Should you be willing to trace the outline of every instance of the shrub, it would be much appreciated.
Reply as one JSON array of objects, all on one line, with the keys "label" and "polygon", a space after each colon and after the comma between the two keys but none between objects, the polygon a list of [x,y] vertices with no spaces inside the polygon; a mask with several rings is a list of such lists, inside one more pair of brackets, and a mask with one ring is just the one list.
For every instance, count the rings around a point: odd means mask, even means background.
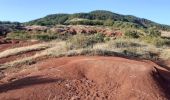
[{"label": "shrub", "polygon": [[142,33],[140,33],[136,31],[126,31],[124,35],[125,37],[130,38],[139,38],[141,34]]},{"label": "shrub", "polygon": [[27,39],[31,39],[31,35],[28,33],[24,31],[16,31],[12,33],[9,33],[7,36],[7,38],[14,39],[25,39],[23,40]]},{"label": "shrub", "polygon": [[150,29],[145,31],[146,32],[148,36],[155,37],[161,37],[161,32],[157,31],[159,30],[154,29]]},{"label": "shrub", "polygon": [[146,36],[141,39],[146,42],[159,47],[162,46],[169,45],[170,44],[170,40],[168,39],[164,39],[160,37]]},{"label": "shrub", "polygon": [[111,38],[107,36],[105,37],[104,38],[105,43],[106,42],[111,40]]},{"label": "shrub", "polygon": [[78,34],[71,37],[67,40],[67,44],[68,48],[66,49],[76,49],[85,48],[91,46],[92,46],[96,43],[100,43],[105,41],[104,40],[105,36],[103,34],[97,33],[99,34],[89,35],[88,36],[83,34]]},{"label": "shrub", "polygon": [[105,21],[104,22],[104,26],[113,26],[114,22],[115,21],[109,19]]},{"label": "shrub", "polygon": [[106,41],[105,40],[105,35],[100,33],[99,33],[89,36],[90,41],[94,43],[98,43]]},{"label": "shrub", "polygon": [[125,56],[132,57],[139,57],[141,55],[139,54],[138,53],[138,52],[136,48],[128,48],[122,51],[124,52],[122,52]]},{"label": "shrub", "polygon": [[113,41],[110,41],[109,43],[109,47],[119,48],[123,48],[134,47],[140,47],[144,46],[144,45],[140,43],[137,39],[129,39],[119,38],[121,39],[117,39]]},{"label": "shrub", "polygon": [[78,34],[74,36],[69,38],[67,41],[67,48],[70,49],[75,49],[84,48],[90,45],[91,43],[89,42],[91,42],[88,37],[82,34]]},{"label": "shrub", "polygon": [[34,36],[34,38],[40,40],[45,41],[49,41],[55,39],[59,38],[58,37],[57,35],[53,35],[43,34],[38,34]]},{"label": "shrub", "polygon": [[103,22],[99,20],[95,20],[81,19],[74,19],[72,20],[67,22],[64,24],[77,25],[103,25]]}]

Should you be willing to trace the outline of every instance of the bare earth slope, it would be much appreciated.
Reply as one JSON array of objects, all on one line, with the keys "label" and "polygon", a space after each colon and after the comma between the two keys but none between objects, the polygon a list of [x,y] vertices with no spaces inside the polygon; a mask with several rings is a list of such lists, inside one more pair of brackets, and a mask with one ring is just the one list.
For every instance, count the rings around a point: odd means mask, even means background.
[{"label": "bare earth slope", "polygon": [[0,87],[0,100],[166,100],[170,99],[169,94],[170,94],[169,82],[167,78],[166,78],[170,73],[166,70],[151,62],[147,61],[140,61],[130,60],[122,58],[116,57],[63,57],[61,58],[51,58],[40,62],[32,66],[35,70],[25,70],[20,72],[16,74],[12,74],[1,80]]}]

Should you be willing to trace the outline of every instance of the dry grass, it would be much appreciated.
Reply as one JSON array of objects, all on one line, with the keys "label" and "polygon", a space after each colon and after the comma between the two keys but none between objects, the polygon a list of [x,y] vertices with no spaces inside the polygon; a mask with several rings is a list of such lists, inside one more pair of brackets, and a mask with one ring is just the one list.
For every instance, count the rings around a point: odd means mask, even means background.
[{"label": "dry grass", "polygon": [[170,32],[166,31],[161,31],[161,36],[164,37],[170,37]]},{"label": "dry grass", "polygon": [[51,47],[47,49],[37,53],[35,55],[28,57],[24,57],[26,58],[16,60],[11,62],[8,62],[2,65],[1,66],[0,68],[6,68],[19,65],[20,64],[29,64],[35,61],[35,59],[45,56],[49,56],[54,55],[54,53],[60,52],[60,53],[65,49],[60,49],[64,47],[65,42],[56,42],[58,43],[54,42],[49,42],[51,43],[48,43],[40,45],[35,45],[31,47],[36,47],[36,48],[40,47],[38,48],[43,47]]},{"label": "dry grass", "polygon": [[170,49],[166,49],[162,51],[160,57],[160,58],[165,60],[170,58]]},{"label": "dry grass", "polygon": [[10,56],[19,54],[32,51],[37,51],[45,49],[51,47],[51,44],[44,43],[42,44],[36,44],[31,46],[23,47],[16,48],[12,49],[6,50],[0,53],[0,58],[2,58]]},{"label": "dry grass", "polygon": [[[159,48],[153,45],[150,45],[140,41],[141,40],[133,39],[115,39],[117,40],[113,40],[103,43],[98,43],[94,45],[91,47],[82,48],[78,49],[68,49],[67,45],[68,44],[64,41],[57,42],[55,41],[48,43],[44,44],[47,45],[48,45],[49,48],[38,53],[30,57],[28,57],[14,61],[3,64],[0,68],[6,68],[16,66],[20,64],[30,64],[35,61],[36,61],[37,58],[40,58],[45,56],[50,57],[56,57],[69,56],[88,55],[92,56],[96,55],[107,56],[121,56],[132,57],[136,57],[140,58],[156,60],[160,58],[158,57],[162,57],[166,58],[170,57],[170,55],[169,51],[165,51],[169,48],[168,47],[164,48]],[[43,47],[44,46],[39,46],[39,47]],[[37,47],[38,49],[38,46],[36,46]],[[30,48],[29,46],[28,48]],[[50,45],[52,46],[49,46]]]},{"label": "dry grass", "polygon": [[93,45],[93,49],[95,49],[111,52],[113,52],[111,53],[115,52],[122,55],[129,57],[134,57],[146,59],[153,60],[166,59],[170,58],[170,48],[166,46],[160,47],[158,47],[154,45],[146,43],[137,39],[127,39],[119,38],[121,39],[112,40],[106,43],[102,43],[101,45],[101,43],[97,44],[94,46]]}]

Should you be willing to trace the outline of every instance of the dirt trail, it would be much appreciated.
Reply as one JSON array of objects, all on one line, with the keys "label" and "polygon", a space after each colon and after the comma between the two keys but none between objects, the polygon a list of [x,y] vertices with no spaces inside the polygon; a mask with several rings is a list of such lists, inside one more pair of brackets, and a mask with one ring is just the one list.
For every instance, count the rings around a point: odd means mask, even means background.
[{"label": "dirt trail", "polygon": [[170,91],[169,81],[167,77],[170,73],[170,72],[164,69],[153,63],[145,61],[146,62],[132,60],[116,57],[64,57],[60,58],[52,58],[42,61],[35,65],[31,66],[33,70],[25,70],[18,73],[9,75],[5,78],[1,80],[0,87],[0,100],[169,100],[170,98],[169,93],[170,95]]}]

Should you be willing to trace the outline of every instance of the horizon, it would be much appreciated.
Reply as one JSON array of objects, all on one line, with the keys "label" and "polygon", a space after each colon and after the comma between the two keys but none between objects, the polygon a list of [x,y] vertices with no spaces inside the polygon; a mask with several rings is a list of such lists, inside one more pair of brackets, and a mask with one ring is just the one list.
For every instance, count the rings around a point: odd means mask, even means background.
[{"label": "horizon", "polygon": [[157,23],[163,24],[170,25],[170,20],[167,19],[170,18],[170,14],[168,12],[170,1],[167,0],[157,1],[152,0],[148,1],[147,0],[137,1],[133,0],[128,2],[116,1],[110,0],[106,2],[105,2],[101,0],[97,0],[89,1],[90,0],[84,1],[69,1],[65,0],[61,1],[43,0],[45,1],[37,0],[36,1],[30,0],[21,0],[23,1],[16,0],[10,1],[12,0],[5,0],[0,2],[0,13],[1,11],[0,21],[9,21],[16,22],[14,21],[21,22],[26,22],[40,18],[44,17],[51,14],[65,13],[69,14],[85,12],[86,13],[96,10],[102,10],[111,11],[111,12],[120,14],[125,15],[132,15],[140,18],[144,18],[153,21]]}]

